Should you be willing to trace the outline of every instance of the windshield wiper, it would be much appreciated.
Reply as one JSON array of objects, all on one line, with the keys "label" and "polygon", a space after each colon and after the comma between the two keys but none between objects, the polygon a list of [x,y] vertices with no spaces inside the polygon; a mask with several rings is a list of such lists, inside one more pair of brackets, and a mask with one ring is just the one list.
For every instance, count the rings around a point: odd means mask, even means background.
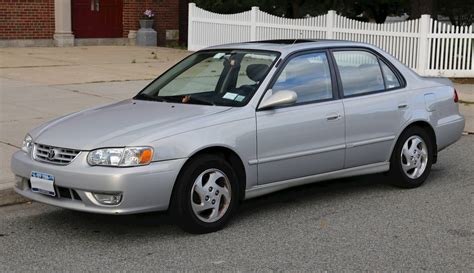
[{"label": "windshield wiper", "polygon": [[[175,95],[173,96],[161,96],[157,97],[164,100],[164,101],[176,103],[191,104],[211,105],[215,105],[215,104],[207,100],[201,99],[203,98],[198,98],[192,95]],[[186,97],[189,96],[189,100],[185,101],[183,101],[185,97]]]},{"label": "windshield wiper", "polygon": [[150,96],[150,95],[144,93],[140,93],[134,97],[134,99],[141,100],[154,101],[165,102],[168,100],[166,100],[161,97]]},{"label": "windshield wiper", "polygon": [[208,105],[215,105],[215,104],[209,101],[198,98],[192,96],[191,95],[190,100],[192,103],[193,101],[199,104]]}]

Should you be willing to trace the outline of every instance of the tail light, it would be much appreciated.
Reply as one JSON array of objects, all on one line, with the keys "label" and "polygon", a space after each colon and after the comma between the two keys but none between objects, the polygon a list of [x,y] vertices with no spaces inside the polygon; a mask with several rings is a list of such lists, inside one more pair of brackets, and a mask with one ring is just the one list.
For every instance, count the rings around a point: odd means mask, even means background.
[{"label": "tail light", "polygon": [[458,103],[459,97],[458,99],[458,95],[456,89],[454,89],[454,102],[457,103]]}]

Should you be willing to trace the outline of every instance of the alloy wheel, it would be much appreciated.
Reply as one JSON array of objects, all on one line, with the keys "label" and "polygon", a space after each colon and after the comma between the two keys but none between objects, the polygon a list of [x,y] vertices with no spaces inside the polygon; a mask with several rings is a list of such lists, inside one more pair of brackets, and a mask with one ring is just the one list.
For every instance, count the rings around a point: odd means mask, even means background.
[{"label": "alloy wheel", "polygon": [[195,180],[191,192],[191,203],[192,209],[196,217],[202,221],[208,223],[212,223],[217,221],[223,217],[227,211],[231,202],[231,185],[227,176],[221,171],[217,169],[209,169],[202,172]]},{"label": "alloy wheel", "polygon": [[428,163],[428,152],[427,145],[421,137],[415,135],[408,138],[405,142],[402,148],[401,153],[401,165],[404,172],[408,177],[412,179],[416,179],[423,175]]}]

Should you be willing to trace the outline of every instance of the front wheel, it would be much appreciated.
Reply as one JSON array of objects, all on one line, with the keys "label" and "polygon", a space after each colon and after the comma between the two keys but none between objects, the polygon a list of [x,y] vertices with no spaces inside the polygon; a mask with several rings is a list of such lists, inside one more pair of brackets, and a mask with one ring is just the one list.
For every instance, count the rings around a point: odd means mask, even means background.
[{"label": "front wheel", "polygon": [[184,230],[191,233],[207,233],[216,231],[225,226],[238,204],[238,184],[236,176],[230,165],[221,157],[214,155],[204,155],[193,159],[190,163],[185,166],[176,183],[172,199],[171,211],[174,215],[179,226]]},{"label": "front wheel", "polygon": [[390,170],[389,174],[394,185],[405,188],[412,188],[420,186],[427,178],[430,172],[433,159],[433,144],[431,139],[425,130],[419,127],[411,127],[402,133],[397,143],[393,152],[390,164]]}]

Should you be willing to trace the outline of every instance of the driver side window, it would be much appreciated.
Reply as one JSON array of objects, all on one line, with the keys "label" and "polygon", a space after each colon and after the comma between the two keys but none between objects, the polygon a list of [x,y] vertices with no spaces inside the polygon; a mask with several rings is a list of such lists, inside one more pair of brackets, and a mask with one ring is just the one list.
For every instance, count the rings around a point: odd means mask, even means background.
[{"label": "driver side window", "polygon": [[297,103],[304,103],[324,100],[333,98],[332,89],[331,76],[327,56],[325,52],[317,52],[315,53],[309,53],[293,57],[286,65],[278,77],[272,88],[272,92],[275,93],[282,90],[291,90],[297,93]]}]

